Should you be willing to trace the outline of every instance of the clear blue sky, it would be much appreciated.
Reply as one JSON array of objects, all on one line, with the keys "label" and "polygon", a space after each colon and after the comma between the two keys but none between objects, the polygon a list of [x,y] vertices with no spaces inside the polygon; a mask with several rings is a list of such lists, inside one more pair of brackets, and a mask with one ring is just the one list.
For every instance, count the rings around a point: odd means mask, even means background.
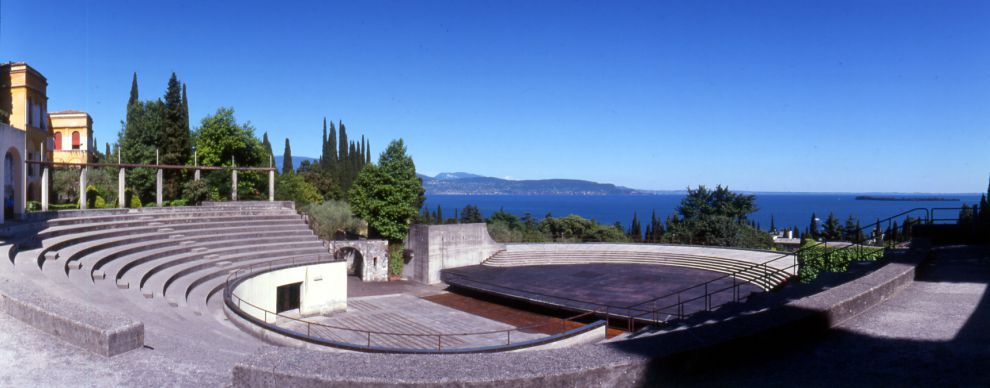
[{"label": "clear blue sky", "polygon": [[579,178],[650,189],[680,189],[689,185],[722,183],[739,190],[794,191],[980,192],[986,189],[990,165],[990,1],[649,1],[643,2],[457,1],[263,2],[171,1],[167,2],[3,0],[0,18],[0,60],[27,61],[49,78],[49,110],[80,109],[92,113],[99,142],[113,141],[123,119],[132,71],[138,73],[142,99],[161,97],[172,70],[188,85],[192,125],[221,106],[235,107],[239,119],[269,133],[279,154],[285,137],[291,138],[294,155],[318,156],[322,118],[343,119],[352,138],[365,133],[377,154],[391,138],[404,137],[421,173],[464,171],[514,179]]}]

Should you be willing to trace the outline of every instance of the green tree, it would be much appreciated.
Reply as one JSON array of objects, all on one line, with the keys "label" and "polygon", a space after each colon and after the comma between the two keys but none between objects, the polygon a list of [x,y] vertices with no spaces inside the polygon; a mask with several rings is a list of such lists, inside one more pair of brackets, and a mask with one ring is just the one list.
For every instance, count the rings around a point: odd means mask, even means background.
[{"label": "green tree", "polygon": [[818,219],[817,215],[813,211],[809,225],[808,232],[810,235],[811,239],[816,240],[819,238],[819,232]]},{"label": "green tree", "polygon": [[288,137],[285,140],[285,145],[283,154],[283,158],[282,173],[285,174],[291,174],[294,172],[293,168],[293,164],[290,143]]},{"label": "green tree", "polygon": [[[221,107],[214,114],[204,117],[193,135],[193,140],[196,145],[200,165],[215,166],[256,166],[267,165],[262,143],[255,136],[255,130],[249,123],[237,124],[234,109]],[[238,188],[239,198],[247,199],[260,198],[262,192],[267,192],[267,175],[256,172],[238,172]],[[205,175],[210,188],[216,188],[219,197],[230,197],[230,171],[214,171]]]},{"label": "green tree", "polygon": [[823,236],[825,240],[830,241],[838,240],[842,238],[843,232],[838,220],[831,211],[830,212],[823,227]]},{"label": "green tree", "polygon": [[359,174],[349,192],[349,197],[354,213],[369,223],[369,234],[381,236],[395,242],[403,240],[406,236],[411,221],[417,216],[425,198],[421,180],[417,177],[414,163],[411,157],[406,154],[406,148],[401,138],[392,142],[380,156],[378,165],[368,165]]},{"label": "green tree", "polygon": [[474,205],[468,204],[462,209],[460,216],[460,223],[478,223],[485,222],[478,207]]},{"label": "green tree", "polygon": [[759,230],[745,220],[748,215],[756,211],[754,196],[733,193],[726,187],[719,186],[714,190],[709,190],[702,186],[695,190],[688,188],[688,193],[678,207],[679,219],[675,216],[668,221],[664,241],[680,243],[745,247],[752,248],[768,248],[773,244],[770,235]]},{"label": "green tree", "polygon": [[[186,165],[190,158],[191,143],[188,119],[183,100],[183,88],[173,71],[169,80],[164,99],[164,119],[162,132],[163,136],[161,151],[161,163],[167,165]],[[170,198],[179,198],[183,181],[181,170],[169,169],[164,172],[164,184]]]},{"label": "green tree", "polygon": [[267,132],[263,132],[262,144],[265,155],[266,162],[271,163],[273,156],[273,152],[271,143],[268,137]]},{"label": "green tree", "polygon": [[638,219],[636,212],[635,212],[629,228],[628,235],[633,242],[640,242],[642,239],[642,232],[641,225]]},{"label": "green tree", "polygon": [[[154,164],[156,160],[156,151],[162,143],[164,123],[164,104],[159,100],[154,101],[138,101],[128,106],[126,120],[119,136],[119,149],[123,163],[138,164]],[[152,169],[139,168],[128,171],[127,183],[139,196],[144,203],[153,202],[155,197],[156,171]]]},{"label": "green tree", "polygon": [[320,195],[318,190],[299,175],[291,173],[284,173],[277,176],[276,180],[275,195],[276,200],[285,201],[293,201],[297,209],[301,209],[310,204],[323,202],[323,197]]}]

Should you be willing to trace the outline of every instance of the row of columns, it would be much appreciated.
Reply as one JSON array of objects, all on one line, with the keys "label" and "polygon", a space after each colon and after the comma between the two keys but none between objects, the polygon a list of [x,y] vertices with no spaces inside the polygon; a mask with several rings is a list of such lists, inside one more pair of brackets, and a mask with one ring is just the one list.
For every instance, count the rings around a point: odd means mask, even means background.
[{"label": "row of columns", "polygon": [[[41,203],[42,211],[49,211],[49,189],[48,185],[49,165],[42,165],[41,196]],[[83,167],[80,169],[79,182],[79,189],[80,209],[87,209],[87,181],[88,167]],[[118,175],[118,208],[124,208],[127,206],[125,198],[125,181],[126,177],[125,168],[120,168]],[[163,169],[158,169],[156,176],[156,205],[161,208],[163,204]],[[268,179],[268,201],[274,201],[274,171],[270,169]],[[232,170],[232,180],[231,201],[237,201],[237,170]],[[194,180],[199,181],[201,176],[199,168],[194,171]]]}]

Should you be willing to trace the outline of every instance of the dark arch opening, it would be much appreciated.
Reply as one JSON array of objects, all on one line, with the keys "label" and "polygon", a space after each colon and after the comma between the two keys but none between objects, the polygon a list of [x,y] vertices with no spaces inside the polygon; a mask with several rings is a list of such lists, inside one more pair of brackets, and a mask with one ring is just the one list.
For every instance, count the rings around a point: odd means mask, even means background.
[{"label": "dark arch opening", "polygon": [[363,272],[364,260],[363,256],[358,249],[351,247],[345,247],[337,250],[334,255],[336,260],[347,261],[347,274],[361,277]]},{"label": "dark arch opening", "polygon": [[3,165],[4,172],[3,185],[3,202],[4,220],[10,220],[16,217],[18,202],[18,194],[23,184],[23,180],[22,173],[23,163],[17,150],[12,148],[5,153]]}]

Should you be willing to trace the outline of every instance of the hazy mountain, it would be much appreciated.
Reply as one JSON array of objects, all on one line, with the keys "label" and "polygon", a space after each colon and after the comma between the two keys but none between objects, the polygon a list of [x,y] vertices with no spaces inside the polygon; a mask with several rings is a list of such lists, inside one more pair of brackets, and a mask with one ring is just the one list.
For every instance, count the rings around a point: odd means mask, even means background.
[{"label": "hazy mountain", "polygon": [[[293,168],[297,170],[303,161],[310,161],[311,163],[319,159],[313,158],[309,157],[292,155]],[[274,157],[275,162],[274,166],[281,171],[282,165],[283,155],[278,155]]]},{"label": "hazy mountain", "polygon": [[454,173],[441,173],[431,177],[420,174],[427,194],[440,195],[617,195],[654,194],[654,192],[627,188],[610,184],[570,179],[510,180],[483,176],[461,172]]}]

